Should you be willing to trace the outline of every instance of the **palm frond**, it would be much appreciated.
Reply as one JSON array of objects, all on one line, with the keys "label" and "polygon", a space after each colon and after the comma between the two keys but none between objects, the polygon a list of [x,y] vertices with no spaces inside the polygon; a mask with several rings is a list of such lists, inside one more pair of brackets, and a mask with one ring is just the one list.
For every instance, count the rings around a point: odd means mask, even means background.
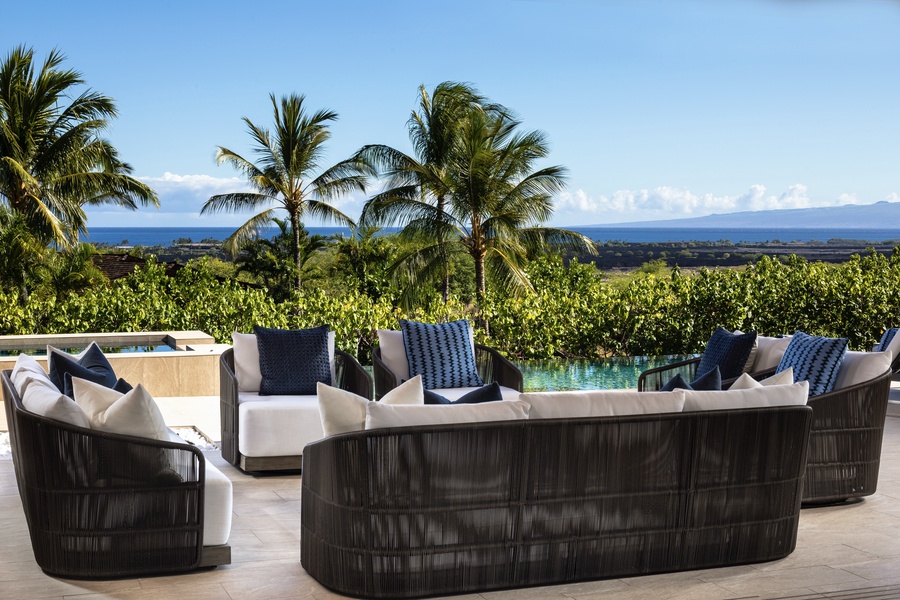
[{"label": "palm frond", "polygon": [[266,227],[270,226],[274,219],[273,213],[276,209],[272,208],[256,214],[242,225],[224,241],[223,248],[233,256],[231,257],[236,257],[243,245],[254,239],[258,238],[261,230]]}]

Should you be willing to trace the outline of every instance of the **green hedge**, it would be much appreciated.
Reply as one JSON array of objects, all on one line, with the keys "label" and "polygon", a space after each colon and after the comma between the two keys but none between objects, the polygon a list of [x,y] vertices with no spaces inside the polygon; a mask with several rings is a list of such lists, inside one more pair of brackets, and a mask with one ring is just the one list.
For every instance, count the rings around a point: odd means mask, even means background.
[{"label": "green hedge", "polygon": [[783,262],[767,256],[744,269],[714,269],[686,275],[677,269],[670,275],[638,274],[625,286],[608,286],[590,266],[572,262],[566,267],[558,257],[543,257],[528,267],[536,291],[518,297],[486,296],[481,315],[454,299],[445,304],[437,299],[405,315],[386,296],[375,301],[355,290],[337,296],[316,289],[277,305],[262,289],[245,288],[233,281],[216,278],[203,261],[194,261],[174,277],[167,277],[160,266],[151,264],[126,279],[57,300],[56,295],[34,293],[23,308],[14,296],[0,293],[0,334],[99,332],[203,329],[221,342],[230,342],[231,331],[251,331],[253,324],[275,327],[305,327],[328,323],[336,332],[339,346],[368,362],[378,328],[396,328],[399,317],[431,322],[461,318],[489,322],[490,335],[479,328],[476,339],[513,355],[525,357],[569,356],[594,358],[611,355],[654,355],[698,352],[717,325],[771,335],[802,330],[812,334],[849,337],[852,349],[869,348],[887,327],[900,325],[900,256],[896,251],[890,259],[873,253],[836,266],[792,257]]}]

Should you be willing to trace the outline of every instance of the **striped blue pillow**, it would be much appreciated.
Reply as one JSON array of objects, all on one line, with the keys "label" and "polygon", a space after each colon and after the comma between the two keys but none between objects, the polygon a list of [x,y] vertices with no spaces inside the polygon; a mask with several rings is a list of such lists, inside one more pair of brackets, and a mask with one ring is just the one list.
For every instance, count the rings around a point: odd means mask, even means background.
[{"label": "striped blue pillow", "polygon": [[809,381],[809,396],[811,397],[827,393],[833,390],[837,376],[847,350],[848,338],[833,338],[814,336],[805,333],[798,330],[793,336],[775,372],[779,373],[792,366],[794,382]]},{"label": "striped blue pillow", "polygon": [[410,376],[421,375],[424,389],[433,389],[482,386],[483,382],[477,372],[471,340],[468,320],[462,320],[440,324],[427,324],[404,320],[399,321],[410,370]]}]

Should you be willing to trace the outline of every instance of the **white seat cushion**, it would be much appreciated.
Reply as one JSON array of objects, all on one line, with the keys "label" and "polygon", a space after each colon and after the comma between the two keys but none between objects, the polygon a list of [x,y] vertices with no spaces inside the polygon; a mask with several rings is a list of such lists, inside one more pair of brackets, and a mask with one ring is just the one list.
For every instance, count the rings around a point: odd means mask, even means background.
[{"label": "white seat cushion", "polygon": [[531,405],[529,419],[576,418],[681,412],[684,404],[684,390],[677,389],[672,391],[658,392],[638,392],[634,390],[603,390],[524,393],[520,395],[520,399]]},{"label": "white seat cushion", "polygon": [[386,405],[380,402],[372,402],[367,405],[366,430],[391,427],[499,421],[528,419],[529,404],[516,399],[516,401],[490,402],[475,404],[449,405]]},{"label": "white seat cushion", "polygon": [[[442,388],[431,390],[429,390],[444,397],[453,402],[455,401],[464,395],[479,388],[477,387],[461,387],[457,388]],[[515,400],[519,399],[520,393],[518,390],[504,386],[500,386],[501,393],[503,400]]]},{"label": "white seat cushion", "polygon": [[839,389],[866,382],[886,372],[890,367],[892,360],[892,352],[888,350],[883,352],[869,352],[849,351],[845,354],[836,378],[834,389]]},{"label": "white seat cushion", "polygon": [[239,419],[238,449],[241,454],[250,457],[293,456],[301,455],[306,444],[324,438],[324,433],[319,412],[317,395],[261,396],[257,393],[239,392]]},{"label": "white seat cushion", "polygon": [[[232,482],[217,467],[207,460],[205,464],[204,522],[203,537],[204,546],[209,546],[226,544],[229,538],[232,525],[233,505],[233,493]],[[185,443],[174,431],[168,430],[169,441],[180,443]]]},{"label": "white seat cushion", "polygon": [[770,407],[777,406],[806,405],[809,393],[809,385],[807,381],[802,381],[797,383],[785,385],[762,386],[749,389],[716,391],[705,391],[685,390],[684,412],[698,411]]}]

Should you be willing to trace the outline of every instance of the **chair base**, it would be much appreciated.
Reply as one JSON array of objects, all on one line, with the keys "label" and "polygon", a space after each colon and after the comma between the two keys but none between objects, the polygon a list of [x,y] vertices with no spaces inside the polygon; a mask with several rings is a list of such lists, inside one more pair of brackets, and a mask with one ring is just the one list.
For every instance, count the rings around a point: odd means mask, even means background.
[{"label": "chair base", "polygon": [[200,568],[231,564],[231,547],[227,544],[222,545],[208,546],[203,546],[200,562],[198,566]]},{"label": "chair base", "polygon": [[302,469],[302,455],[277,456],[267,457],[251,457],[240,455],[238,467],[243,471],[247,472],[262,471],[280,471],[291,470],[296,471]]}]

